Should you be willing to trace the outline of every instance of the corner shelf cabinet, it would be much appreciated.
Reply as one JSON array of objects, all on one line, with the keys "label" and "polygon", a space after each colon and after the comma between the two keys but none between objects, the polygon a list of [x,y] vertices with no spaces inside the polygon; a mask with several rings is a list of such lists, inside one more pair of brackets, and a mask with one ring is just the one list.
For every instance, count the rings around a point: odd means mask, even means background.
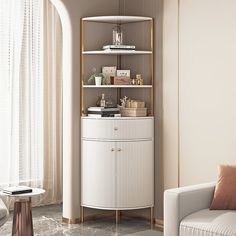
[{"label": "corner shelf cabinet", "polygon": [[[137,16],[99,16],[95,17],[86,17],[81,19],[81,188],[82,223],[84,218],[84,207],[116,211],[116,221],[119,221],[120,210],[126,210],[147,208],[151,208],[151,223],[153,219],[152,215],[154,203],[154,103],[153,99],[154,95],[154,70],[153,55],[154,51],[153,44],[153,18]],[[102,37],[106,42],[95,41],[92,36],[88,37],[88,32],[86,32],[86,27],[93,29],[89,24],[97,24],[93,27],[100,27],[101,23],[104,27],[117,25],[127,26],[129,30],[134,26],[144,22],[150,27],[143,27],[146,32],[148,39],[148,46],[145,47],[147,39],[143,44],[138,42],[139,45],[144,45],[141,50],[133,51],[129,50],[109,51],[99,50],[103,45],[107,44],[110,39],[108,33],[107,40],[103,34]],[[101,93],[102,90],[105,94],[108,91],[112,93],[118,103],[120,98],[125,95],[132,97],[140,96],[148,105],[148,117],[118,117],[114,118],[108,117],[95,118],[86,116],[86,109],[90,106],[95,105],[97,95]],[[86,79],[88,78],[90,67],[95,65],[106,65],[107,61],[112,65],[116,62],[117,69],[130,68],[137,72],[135,60],[139,56],[144,57],[141,62],[143,65],[147,60],[148,64],[143,70],[144,72],[148,68],[146,79],[143,85],[103,85],[99,86],[87,84]],[[107,56],[112,59],[107,60]],[[103,44],[98,46],[99,42]]]}]

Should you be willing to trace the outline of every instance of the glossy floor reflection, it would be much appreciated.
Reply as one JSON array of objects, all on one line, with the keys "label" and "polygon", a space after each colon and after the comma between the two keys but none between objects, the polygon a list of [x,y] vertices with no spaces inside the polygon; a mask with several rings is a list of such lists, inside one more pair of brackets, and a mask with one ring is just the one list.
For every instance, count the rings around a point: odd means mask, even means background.
[{"label": "glossy floor reflection", "polygon": [[[58,236],[119,236],[123,235],[136,236],[163,236],[163,233],[156,228],[151,229],[149,223],[145,221],[128,218],[123,218],[120,225],[116,225],[112,219],[100,220],[86,222],[83,224],[68,225],[61,222],[62,214],[61,205],[50,205],[52,206],[39,207],[33,209],[34,236],[52,236],[50,235]],[[0,236],[11,236],[12,224],[12,214],[11,214],[8,221],[0,229]]]}]

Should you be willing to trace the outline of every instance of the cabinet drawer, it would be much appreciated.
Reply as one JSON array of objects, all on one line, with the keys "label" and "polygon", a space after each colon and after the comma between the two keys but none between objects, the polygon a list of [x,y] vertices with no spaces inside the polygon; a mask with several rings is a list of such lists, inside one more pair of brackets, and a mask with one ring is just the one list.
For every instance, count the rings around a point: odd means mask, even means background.
[{"label": "cabinet drawer", "polygon": [[122,140],[145,139],[152,139],[154,131],[154,121],[152,117],[148,118],[140,118],[128,119],[122,118],[118,119],[112,118],[102,118],[96,119],[83,117],[81,125],[82,133],[82,138],[87,139],[99,139],[118,140]]}]

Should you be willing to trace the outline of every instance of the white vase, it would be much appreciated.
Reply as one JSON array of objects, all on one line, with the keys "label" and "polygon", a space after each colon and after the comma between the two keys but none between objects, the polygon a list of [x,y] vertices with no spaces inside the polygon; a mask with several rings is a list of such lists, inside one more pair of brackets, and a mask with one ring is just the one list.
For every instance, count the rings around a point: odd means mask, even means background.
[{"label": "white vase", "polygon": [[95,76],[95,85],[97,86],[101,86],[102,82],[102,77],[100,76]]}]

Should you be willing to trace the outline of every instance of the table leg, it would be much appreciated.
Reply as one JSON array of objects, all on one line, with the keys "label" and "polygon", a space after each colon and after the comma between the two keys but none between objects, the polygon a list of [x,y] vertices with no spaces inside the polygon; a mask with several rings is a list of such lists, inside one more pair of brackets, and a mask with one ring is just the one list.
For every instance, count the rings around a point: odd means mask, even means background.
[{"label": "table leg", "polygon": [[13,226],[12,229],[12,236],[33,236],[33,223],[32,218],[31,203],[31,199],[29,200],[16,200],[14,204]]}]

